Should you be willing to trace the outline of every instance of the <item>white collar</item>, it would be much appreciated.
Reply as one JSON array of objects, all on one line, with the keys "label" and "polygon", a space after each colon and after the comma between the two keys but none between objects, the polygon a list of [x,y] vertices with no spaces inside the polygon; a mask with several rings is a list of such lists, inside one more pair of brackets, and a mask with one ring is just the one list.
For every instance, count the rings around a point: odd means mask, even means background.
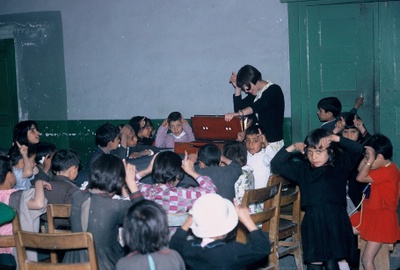
[{"label": "white collar", "polygon": [[179,139],[186,135],[186,133],[183,129],[182,133],[177,136],[175,134],[171,133],[174,137],[175,139]]},{"label": "white collar", "polygon": [[256,93],[256,96],[253,102],[255,102],[259,99],[260,99],[264,91],[270,86],[274,84],[274,83],[270,81],[266,81],[267,84],[260,90]]}]

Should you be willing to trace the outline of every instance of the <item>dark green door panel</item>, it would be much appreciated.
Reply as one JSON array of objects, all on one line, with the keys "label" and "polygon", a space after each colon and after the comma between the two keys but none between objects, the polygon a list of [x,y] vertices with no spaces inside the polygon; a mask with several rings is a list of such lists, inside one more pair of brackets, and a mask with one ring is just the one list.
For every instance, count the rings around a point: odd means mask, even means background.
[{"label": "dark green door panel", "polygon": [[359,96],[361,91],[365,91],[366,102],[359,112],[367,127],[372,130],[374,129],[373,122],[374,109],[372,105],[372,98],[374,90],[373,70],[373,4],[366,4],[362,9],[358,3],[346,5],[320,5],[307,7],[307,22],[305,26],[308,46],[306,75],[309,81],[308,89],[309,103],[310,108],[308,116],[310,125],[309,129],[318,128],[321,124],[316,115],[318,101],[322,98],[330,96],[337,96],[343,105],[343,111],[348,111],[353,107],[355,99]]},{"label": "dark green door panel", "polygon": [[15,62],[14,43],[14,39],[7,39],[5,40],[0,40],[0,148],[5,149],[10,147],[12,140],[12,134],[14,125],[18,122],[18,110],[17,112],[18,104],[17,99],[16,76]]},{"label": "dark green door panel", "polygon": [[379,16],[380,20],[379,31],[379,40],[389,42],[380,42],[379,45],[380,56],[379,61],[379,72],[380,95],[377,96],[377,103],[380,105],[379,110],[380,115],[379,120],[380,132],[390,138],[394,147],[394,160],[399,166],[400,162],[400,2],[379,3]]}]

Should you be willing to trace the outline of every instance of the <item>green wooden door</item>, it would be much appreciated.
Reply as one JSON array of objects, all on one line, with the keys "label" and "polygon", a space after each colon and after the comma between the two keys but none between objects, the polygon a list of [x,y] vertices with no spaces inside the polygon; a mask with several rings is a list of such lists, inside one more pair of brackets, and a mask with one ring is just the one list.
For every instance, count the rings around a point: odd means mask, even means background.
[{"label": "green wooden door", "polygon": [[17,98],[16,75],[15,62],[14,43],[14,39],[7,39],[5,40],[0,40],[0,148],[7,149],[10,147],[12,140],[12,136],[13,128],[18,121],[18,103]]},{"label": "green wooden door", "polygon": [[375,101],[379,104],[379,132],[385,135],[391,139],[394,149],[394,155],[393,160],[400,166],[400,2],[379,3],[379,17],[380,21],[379,28],[379,40],[384,42],[379,42],[379,59],[378,63],[380,72],[377,81],[379,81],[380,92]]},{"label": "green wooden door", "polygon": [[338,97],[342,104],[343,112],[349,111],[354,105],[355,99],[359,96],[361,91],[365,91],[365,104],[359,109],[359,114],[364,121],[367,129],[374,130],[374,113],[373,98],[374,94],[373,37],[373,13],[372,4],[362,5],[362,9],[359,4],[349,4],[345,5],[324,5],[308,6],[306,10],[308,19],[306,25],[307,40],[308,44],[307,61],[307,67],[309,106],[308,122],[310,130],[321,126],[316,114],[318,101],[324,97],[333,96]]}]

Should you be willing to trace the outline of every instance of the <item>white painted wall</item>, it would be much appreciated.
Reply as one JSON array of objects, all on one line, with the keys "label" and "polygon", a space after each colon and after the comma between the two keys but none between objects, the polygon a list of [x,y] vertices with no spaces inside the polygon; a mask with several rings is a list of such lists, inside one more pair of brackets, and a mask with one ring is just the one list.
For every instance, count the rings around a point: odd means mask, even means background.
[{"label": "white painted wall", "polygon": [[145,115],[151,118],[165,118],[171,111],[178,110],[187,118],[195,114],[222,114],[233,110],[232,100],[233,88],[228,83],[231,72],[246,64],[254,65],[262,72],[264,79],[268,79],[280,85],[285,93],[286,105],[285,117],[290,117],[290,99],[288,30],[287,5],[275,0],[220,0],[216,1],[206,0],[150,0],[146,1],[130,0],[98,0],[94,1],[72,0],[1,0],[0,15],[25,12],[44,11],[60,11],[62,18],[68,115],[68,120],[87,119],[125,119],[135,115]]}]

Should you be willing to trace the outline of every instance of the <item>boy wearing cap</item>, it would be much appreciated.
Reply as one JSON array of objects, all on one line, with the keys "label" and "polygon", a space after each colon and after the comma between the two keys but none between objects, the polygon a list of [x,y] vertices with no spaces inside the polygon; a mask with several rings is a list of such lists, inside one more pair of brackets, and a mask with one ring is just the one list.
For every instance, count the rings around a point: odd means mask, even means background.
[{"label": "boy wearing cap", "polygon": [[[217,194],[205,194],[198,199],[193,206],[191,213],[181,228],[178,229],[171,239],[169,247],[179,252],[189,269],[242,269],[247,265],[254,263],[266,257],[270,252],[269,238],[268,234],[259,229],[251,219],[248,208],[240,207],[235,198],[233,203]],[[224,240],[228,233],[234,229],[238,223],[239,219],[250,233],[247,244],[243,244],[235,241],[227,242]],[[191,228],[193,233],[197,238],[186,241],[189,228]]]}]

